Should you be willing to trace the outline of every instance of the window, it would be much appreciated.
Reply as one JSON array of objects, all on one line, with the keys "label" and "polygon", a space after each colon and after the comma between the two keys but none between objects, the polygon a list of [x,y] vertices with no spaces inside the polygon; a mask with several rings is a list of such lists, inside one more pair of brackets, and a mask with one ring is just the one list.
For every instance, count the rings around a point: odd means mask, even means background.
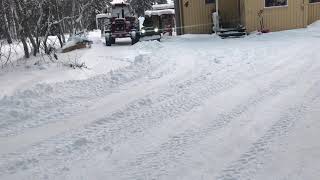
[{"label": "window", "polygon": [[320,2],[320,0],[309,0],[310,3],[315,3]]},{"label": "window", "polygon": [[215,3],[215,0],[205,0],[205,3],[208,4]]},{"label": "window", "polygon": [[269,7],[282,6],[287,6],[288,4],[287,0],[265,0],[265,7]]}]

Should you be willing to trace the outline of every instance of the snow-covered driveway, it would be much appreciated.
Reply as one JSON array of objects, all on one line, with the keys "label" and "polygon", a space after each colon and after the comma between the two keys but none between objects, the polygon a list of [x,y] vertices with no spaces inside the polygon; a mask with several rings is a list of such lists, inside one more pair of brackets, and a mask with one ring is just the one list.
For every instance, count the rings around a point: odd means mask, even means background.
[{"label": "snow-covered driveway", "polygon": [[[100,40],[96,40],[92,49],[79,51],[81,56],[92,69],[86,70],[89,76],[78,78],[62,77],[65,73],[56,76],[55,81],[47,80],[48,76],[41,76],[41,82],[28,87],[15,85],[15,89],[2,86],[0,104],[0,179],[75,179],[108,179],[112,180],[123,179],[220,179],[232,180],[245,179],[318,179],[320,175],[320,140],[320,53],[320,26],[316,24],[306,29],[267,34],[261,36],[253,35],[240,39],[229,39],[223,40],[207,35],[190,35],[166,39],[161,42],[142,42],[132,46],[124,46],[104,47]],[[111,68],[110,59],[125,62],[115,68]],[[103,56],[101,61],[91,59]]]}]

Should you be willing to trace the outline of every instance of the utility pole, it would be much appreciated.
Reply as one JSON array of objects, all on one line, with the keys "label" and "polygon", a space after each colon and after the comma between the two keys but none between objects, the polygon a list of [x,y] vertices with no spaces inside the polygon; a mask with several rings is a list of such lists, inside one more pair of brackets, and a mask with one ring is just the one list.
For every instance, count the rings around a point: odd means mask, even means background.
[{"label": "utility pole", "polygon": [[216,11],[213,16],[214,22],[215,23],[214,26],[215,30],[215,34],[218,34],[218,30],[220,29],[220,24],[219,19],[220,21],[219,16],[219,0],[216,0]]}]

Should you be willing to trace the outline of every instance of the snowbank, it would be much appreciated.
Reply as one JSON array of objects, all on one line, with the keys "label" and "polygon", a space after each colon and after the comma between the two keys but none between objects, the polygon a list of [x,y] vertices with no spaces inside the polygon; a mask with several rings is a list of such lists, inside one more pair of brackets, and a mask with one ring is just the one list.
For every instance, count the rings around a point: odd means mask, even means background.
[{"label": "snowbank", "polygon": [[313,23],[308,26],[309,29],[315,29],[320,30],[320,20],[318,21],[317,21]]},{"label": "snowbank", "polygon": [[131,5],[128,3],[124,2],[124,0],[114,0],[109,4],[114,5],[120,4]]},{"label": "snowbank", "polygon": [[140,50],[153,50],[160,49],[164,47],[162,43],[158,41],[143,41],[138,43],[137,43],[135,47],[133,48],[136,48]]},{"label": "snowbank", "polygon": [[[23,48],[20,43],[18,47],[14,49],[18,50],[14,54],[14,66],[10,66],[0,69],[0,98],[6,95],[12,95],[18,90],[22,90],[30,88],[38,83],[53,83],[71,80],[82,80],[90,78],[97,75],[105,74],[113,70],[129,66],[133,60],[131,60],[137,53],[129,46],[122,46],[117,48],[123,51],[120,55],[118,51],[114,51],[106,48],[102,43],[100,35],[100,31],[95,31],[89,33],[87,38],[93,41],[92,48],[88,48],[78,51],[74,51],[67,53],[58,53],[59,60],[54,63],[48,63],[44,62],[40,65],[35,65],[35,62],[44,59],[40,56],[36,57],[32,57],[27,61],[18,58],[23,57]],[[88,67],[88,69],[76,69],[76,70],[63,66],[63,64],[77,61],[82,63],[83,61]]]}]

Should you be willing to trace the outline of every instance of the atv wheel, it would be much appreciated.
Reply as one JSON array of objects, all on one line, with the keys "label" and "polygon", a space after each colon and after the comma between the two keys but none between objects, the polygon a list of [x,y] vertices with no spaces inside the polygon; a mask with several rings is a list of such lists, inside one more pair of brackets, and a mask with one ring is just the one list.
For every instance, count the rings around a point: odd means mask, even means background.
[{"label": "atv wheel", "polygon": [[106,38],[105,41],[106,39],[106,46],[111,46],[112,43],[111,43],[110,39]]},{"label": "atv wheel", "polygon": [[115,44],[116,43],[116,39],[115,38],[111,38],[111,44]]},{"label": "atv wheel", "polygon": [[131,44],[133,45],[137,43],[138,41],[139,43],[140,37],[140,36],[138,32],[134,31],[132,31],[131,34],[132,35],[131,38],[132,42],[131,40],[132,43]]},{"label": "atv wheel", "polygon": [[132,39],[131,44],[133,45],[137,43],[138,41],[136,39]]}]

